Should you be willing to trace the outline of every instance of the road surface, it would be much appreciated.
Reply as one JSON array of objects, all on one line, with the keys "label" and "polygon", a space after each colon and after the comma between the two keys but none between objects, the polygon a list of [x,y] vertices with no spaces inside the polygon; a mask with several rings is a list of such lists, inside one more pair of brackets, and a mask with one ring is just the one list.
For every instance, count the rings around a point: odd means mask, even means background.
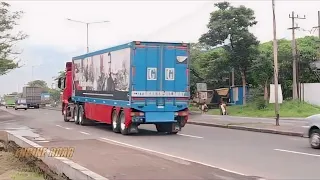
[{"label": "road surface", "polygon": [[63,142],[81,140],[96,140],[100,142],[111,142],[129,146],[156,154],[162,157],[175,158],[213,167],[217,167],[228,171],[250,176],[256,176],[263,177],[267,179],[319,179],[318,168],[320,161],[320,151],[309,148],[308,139],[303,138],[261,133],[192,125],[188,125],[177,135],[169,135],[157,134],[154,127],[149,125],[141,126],[141,130],[140,134],[131,136],[124,136],[112,132],[108,126],[101,125],[89,126],[82,126],[76,125],[72,122],[63,122],[61,112],[41,109],[31,109],[18,111],[10,110],[11,112],[23,116],[21,120],[3,123],[0,127],[5,128],[27,126],[33,128],[35,133],[42,135],[38,143],[46,143]]}]

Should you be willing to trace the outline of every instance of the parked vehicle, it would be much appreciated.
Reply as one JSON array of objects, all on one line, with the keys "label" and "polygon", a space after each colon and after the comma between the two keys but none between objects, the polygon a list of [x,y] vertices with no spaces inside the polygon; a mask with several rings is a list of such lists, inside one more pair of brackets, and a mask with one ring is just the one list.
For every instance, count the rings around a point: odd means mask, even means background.
[{"label": "parked vehicle", "polygon": [[308,124],[309,125],[305,126],[304,137],[308,137],[309,139],[310,146],[315,149],[320,149],[320,114],[316,114],[316,115],[311,116],[307,118],[306,119]]},{"label": "parked vehicle", "polygon": [[16,100],[15,105],[15,110],[22,109],[27,110],[28,108],[26,99],[22,98],[20,98]]},{"label": "parked vehicle", "polygon": [[123,134],[138,133],[138,126],[141,124],[154,124],[159,132],[163,132],[175,134],[184,127],[188,119],[188,109],[190,93],[189,86],[189,44],[181,43],[172,43],[142,42],[134,41],[126,44],[74,57],[72,62],[66,62],[66,77],[58,79],[58,87],[63,89],[62,113],[66,122],[73,119],[76,124],[84,125],[91,121],[98,121],[111,124],[114,132]]},{"label": "parked vehicle", "polygon": [[4,95],[5,107],[8,108],[9,107],[14,108],[15,106],[16,95]]},{"label": "parked vehicle", "polygon": [[23,88],[22,98],[25,98],[27,103],[27,107],[29,108],[32,107],[38,109],[40,106],[41,102],[41,98],[42,88],[38,87],[26,87],[28,86],[24,87]]}]

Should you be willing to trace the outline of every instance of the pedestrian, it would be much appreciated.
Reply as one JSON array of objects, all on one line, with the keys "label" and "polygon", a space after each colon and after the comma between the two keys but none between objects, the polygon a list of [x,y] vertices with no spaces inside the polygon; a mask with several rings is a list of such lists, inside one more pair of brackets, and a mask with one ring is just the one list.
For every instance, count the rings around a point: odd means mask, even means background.
[{"label": "pedestrian", "polygon": [[201,107],[201,111],[203,115],[204,114],[208,111],[208,107],[206,103],[204,102]]},{"label": "pedestrian", "polygon": [[227,107],[225,102],[221,99],[220,104],[221,115],[227,115]]}]

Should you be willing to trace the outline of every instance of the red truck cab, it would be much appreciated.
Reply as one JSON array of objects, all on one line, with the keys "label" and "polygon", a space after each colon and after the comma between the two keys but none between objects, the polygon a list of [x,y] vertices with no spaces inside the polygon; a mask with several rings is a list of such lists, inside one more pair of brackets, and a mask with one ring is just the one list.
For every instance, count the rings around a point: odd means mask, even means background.
[{"label": "red truck cab", "polygon": [[63,90],[61,102],[62,102],[62,113],[65,117],[66,116],[68,112],[66,111],[67,109],[68,103],[72,101],[71,96],[72,98],[72,62],[67,62],[66,65],[65,73],[65,77],[60,77],[58,80],[58,87]]}]

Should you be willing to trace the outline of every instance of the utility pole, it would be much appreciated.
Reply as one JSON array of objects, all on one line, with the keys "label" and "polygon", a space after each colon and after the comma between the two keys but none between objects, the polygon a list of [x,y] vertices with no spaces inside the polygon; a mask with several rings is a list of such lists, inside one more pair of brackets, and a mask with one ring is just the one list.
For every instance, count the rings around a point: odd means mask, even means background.
[{"label": "utility pole", "polygon": [[298,98],[297,85],[297,56],[296,51],[297,48],[295,38],[295,29],[297,29],[300,27],[295,27],[295,19],[306,19],[305,16],[305,14],[303,18],[299,17],[299,15],[295,15],[294,11],[292,11],[292,15],[289,14],[289,18],[291,18],[292,22],[292,26],[291,28],[287,28],[292,30],[292,47],[293,65],[293,81],[292,85],[293,95],[292,97],[294,100]]},{"label": "utility pole", "polygon": [[[320,11],[318,11],[318,26],[312,27],[318,30],[318,36],[320,40]],[[318,62],[320,59],[320,45],[319,43],[317,58]]]},{"label": "utility pole", "polygon": [[279,111],[278,94],[278,58],[278,49],[276,33],[276,25],[275,8],[275,0],[272,0],[273,19],[273,45],[274,63],[274,85],[275,91],[274,89],[275,95],[275,110],[276,122],[276,126],[279,126]]},{"label": "utility pole", "polygon": [[86,24],[86,29],[87,33],[86,34],[87,38],[86,36],[87,42],[87,53],[89,53],[89,31],[88,33],[89,29],[89,25],[91,24],[104,23],[109,22],[111,21],[106,21],[92,22],[85,22],[74,20],[68,18],[67,20],[79,23]]},{"label": "utility pole", "polygon": [[235,72],[233,67],[232,69],[232,87],[236,86],[235,85]]}]

